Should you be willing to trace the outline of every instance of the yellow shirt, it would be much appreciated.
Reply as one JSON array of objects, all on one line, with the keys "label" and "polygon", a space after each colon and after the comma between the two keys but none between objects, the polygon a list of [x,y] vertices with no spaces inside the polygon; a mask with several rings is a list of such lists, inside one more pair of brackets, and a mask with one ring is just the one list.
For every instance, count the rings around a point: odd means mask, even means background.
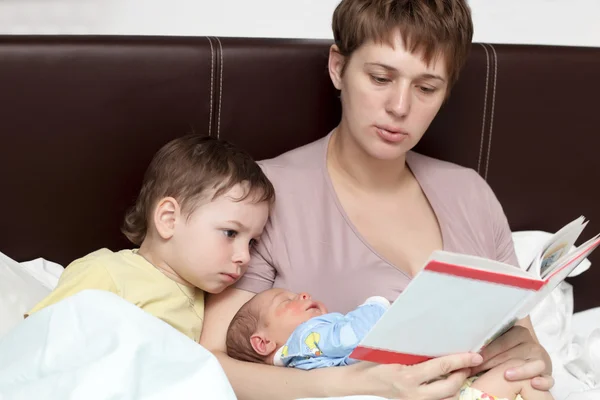
[{"label": "yellow shirt", "polygon": [[204,313],[204,294],[201,290],[180,284],[169,278],[138,254],[136,250],[122,250],[118,252],[113,252],[107,249],[101,249],[70,263],[61,276],[57,286],[50,294],[33,308],[27,315],[46,307],[86,289],[95,289],[113,292],[126,300],[158,318],[166,322],[195,341],[199,341]]}]

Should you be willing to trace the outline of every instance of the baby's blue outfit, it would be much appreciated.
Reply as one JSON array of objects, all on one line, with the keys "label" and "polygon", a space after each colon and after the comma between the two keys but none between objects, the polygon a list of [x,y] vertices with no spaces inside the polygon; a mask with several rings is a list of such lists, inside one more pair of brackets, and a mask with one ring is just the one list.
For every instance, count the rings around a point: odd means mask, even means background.
[{"label": "baby's blue outfit", "polygon": [[330,313],[313,318],[303,323],[296,328],[284,346],[279,349],[274,357],[274,365],[292,367],[306,370],[325,367],[349,365],[358,361],[348,357],[391,304],[383,297],[376,296],[368,299],[361,305],[354,310],[344,315],[340,313]]}]

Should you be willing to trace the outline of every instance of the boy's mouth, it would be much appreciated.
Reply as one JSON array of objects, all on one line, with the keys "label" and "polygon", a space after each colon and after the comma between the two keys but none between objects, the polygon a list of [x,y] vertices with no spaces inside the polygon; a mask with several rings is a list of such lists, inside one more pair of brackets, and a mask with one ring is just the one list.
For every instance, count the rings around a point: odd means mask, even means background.
[{"label": "boy's mouth", "polygon": [[222,275],[223,275],[229,279],[229,280],[233,281],[237,281],[240,275],[239,274],[231,273],[222,273]]}]

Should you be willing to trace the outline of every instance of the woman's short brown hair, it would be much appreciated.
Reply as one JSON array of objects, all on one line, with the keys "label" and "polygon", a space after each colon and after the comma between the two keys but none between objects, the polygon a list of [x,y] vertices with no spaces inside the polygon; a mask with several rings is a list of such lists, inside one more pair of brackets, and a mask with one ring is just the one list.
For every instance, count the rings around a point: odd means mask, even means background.
[{"label": "woman's short brown hair", "polygon": [[266,201],[273,204],[275,193],[273,186],[260,167],[247,152],[226,141],[207,136],[195,135],[187,135],[173,140],[162,147],[154,156],[144,176],[142,186],[135,205],[127,212],[122,231],[133,244],[140,245],[146,236],[153,209],[160,199],[172,196],[180,205],[183,213],[189,216],[199,204],[200,200],[211,200],[226,192],[238,184],[243,184],[246,191],[239,201],[243,200],[249,196],[253,196],[253,201],[260,202]]},{"label": "woman's short brown hair", "polygon": [[399,30],[405,48],[409,51],[422,53],[424,61],[428,63],[439,55],[444,57],[449,78],[449,89],[455,83],[469,53],[473,34],[473,27],[470,9],[466,0],[342,0],[334,11],[332,25],[335,43],[342,55],[349,58],[355,50],[368,41],[392,44],[392,34]]}]

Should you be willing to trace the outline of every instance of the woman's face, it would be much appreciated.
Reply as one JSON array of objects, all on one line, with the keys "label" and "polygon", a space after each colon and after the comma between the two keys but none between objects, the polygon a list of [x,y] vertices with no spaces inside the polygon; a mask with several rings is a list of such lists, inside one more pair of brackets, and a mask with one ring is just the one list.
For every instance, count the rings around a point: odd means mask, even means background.
[{"label": "woman's face", "polygon": [[[383,43],[367,42],[357,49],[347,60],[332,47],[329,64],[330,75],[336,88],[341,90],[342,108],[342,120],[339,128],[340,134],[351,139],[370,156],[382,160],[398,159],[417,144],[442,105],[447,91],[448,75],[443,57],[434,57],[428,65],[422,60],[421,55],[411,53],[404,48],[400,35],[397,33],[392,36],[394,46]],[[347,61],[343,75],[341,69]]]}]

